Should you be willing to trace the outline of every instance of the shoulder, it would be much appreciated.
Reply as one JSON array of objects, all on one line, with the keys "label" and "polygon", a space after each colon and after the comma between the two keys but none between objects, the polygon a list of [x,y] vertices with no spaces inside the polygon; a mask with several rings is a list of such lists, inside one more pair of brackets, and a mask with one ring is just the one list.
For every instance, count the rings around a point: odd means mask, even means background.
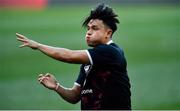
[{"label": "shoulder", "polygon": [[101,52],[104,53],[102,52],[108,53],[112,53],[118,51],[117,48],[117,47],[111,45],[103,44],[101,45],[96,46],[98,47],[93,48],[93,50],[98,51],[101,53]]},{"label": "shoulder", "polygon": [[92,49],[88,49],[87,53],[90,61],[91,61],[91,64],[102,64],[107,63],[105,64],[119,61],[121,61],[125,59],[124,56],[123,50],[116,45],[116,44],[113,43],[109,45],[104,44],[100,45],[97,46]]},{"label": "shoulder", "polygon": [[124,53],[123,49],[118,46],[117,44],[113,43],[109,44],[111,45],[105,45],[107,44],[100,45],[93,49],[99,51],[101,53],[111,54],[112,56],[115,55],[124,55]]}]

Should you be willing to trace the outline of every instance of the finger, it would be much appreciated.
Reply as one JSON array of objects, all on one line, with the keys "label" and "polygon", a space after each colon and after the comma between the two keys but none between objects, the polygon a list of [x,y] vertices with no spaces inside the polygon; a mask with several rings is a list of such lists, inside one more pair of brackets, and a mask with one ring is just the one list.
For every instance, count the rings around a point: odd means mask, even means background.
[{"label": "finger", "polygon": [[39,83],[41,80],[44,75],[43,74],[39,74],[38,79]]},{"label": "finger", "polygon": [[37,80],[42,84],[43,82],[44,77],[42,77]]},{"label": "finger", "polygon": [[16,37],[17,36],[22,38],[24,36],[18,33],[16,33]]},{"label": "finger", "polygon": [[24,42],[28,42],[27,39],[19,38],[16,39],[19,41]]},{"label": "finger", "polygon": [[41,74],[38,76],[38,80],[42,79],[44,76],[45,75]]},{"label": "finger", "polygon": [[45,76],[46,77],[50,77],[51,76],[48,72]]},{"label": "finger", "polygon": [[40,77],[39,79],[38,77],[38,81],[41,83],[42,82]]},{"label": "finger", "polygon": [[18,46],[21,48],[22,48],[26,46],[27,46],[27,44],[23,44],[23,45]]},{"label": "finger", "polygon": [[41,82],[41,83],[44,87],[49,88],[47,87],[45,82]]},{"label": "finger", "polygon": [[48,78],[44,76],[43,76],[37,80],[39,80],[39,82],[44,84],[45,80],[49,79]]},{"label": "finger", "polygon": [[43,76],[43,74],[39,74],[38,77],[39,78]]},{"label": "finger", "polygon": [[23,38],[27,39],[25,36],[18,33],[16,33],[16,36],[20,38],[25,39]]}]

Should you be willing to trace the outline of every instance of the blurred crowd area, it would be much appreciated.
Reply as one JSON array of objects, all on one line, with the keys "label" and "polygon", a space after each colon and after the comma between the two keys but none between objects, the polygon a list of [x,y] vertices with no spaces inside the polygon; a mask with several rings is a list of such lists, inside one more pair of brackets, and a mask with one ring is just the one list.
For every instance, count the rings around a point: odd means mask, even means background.
[{"label": "blurred crowd area", "polygon": [[82,3],[80,4],[85,3],[85,4],[87,3],[91,3],[89,4],[94,3],[104,2],[107,3],[121,3],[125,4],[123,3],[128,4],[137,4],[144,3],[142,4],[147,3],[180,3],[180,1],[178,0],[49,0],[49,2],[48,0],[49,4],[57,4],[61,3],[68,4],[66,3],[71,4],[71,3],[75,4],[79,4]]},{"label": "blurred crowd area", "polygon": [[0,8],[18,8],[35,9],[43,9],[48,6],[60,5],[77,4],[94,4],[104,2],[104,3],[113,4],[135,4],[133,5],[138,4],[179,4],[180,2],[179,0],[110,0],[112,1],[104,0],[0,0]]}]

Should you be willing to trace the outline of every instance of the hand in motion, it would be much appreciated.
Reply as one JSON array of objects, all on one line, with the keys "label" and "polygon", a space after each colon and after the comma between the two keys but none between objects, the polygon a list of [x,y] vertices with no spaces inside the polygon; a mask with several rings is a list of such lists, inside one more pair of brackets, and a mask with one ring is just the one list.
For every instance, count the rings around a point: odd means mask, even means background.
[{"label": "hand in motion", "polygon": [[21,49],[23,47],[27,47],[25,46],[32,48],[33,49],[37,49],[39,44],[39,43],[29,39],[23,35],[22,35],[18,33],[16,33],[17,39],[18,40],[22,42],[24,44],[20,45]]},{"label": "hand in motion", "polygon": [[53,90],[57,90],[58,85],[59,85],[55,78],[52,74],[47,73],[46,75],[40,74],[38,78],[38,81],[42,84],[47,88]]}]

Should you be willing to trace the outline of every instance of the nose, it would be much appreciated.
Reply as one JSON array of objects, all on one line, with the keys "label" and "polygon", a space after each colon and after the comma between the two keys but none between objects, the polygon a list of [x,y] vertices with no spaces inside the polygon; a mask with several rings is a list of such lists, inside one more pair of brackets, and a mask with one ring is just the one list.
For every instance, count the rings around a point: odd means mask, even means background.
[{"label": "nose", "polygon": [[92,31],[90,30],[88,30],[87,33],[87,35],[92,35]]}]

